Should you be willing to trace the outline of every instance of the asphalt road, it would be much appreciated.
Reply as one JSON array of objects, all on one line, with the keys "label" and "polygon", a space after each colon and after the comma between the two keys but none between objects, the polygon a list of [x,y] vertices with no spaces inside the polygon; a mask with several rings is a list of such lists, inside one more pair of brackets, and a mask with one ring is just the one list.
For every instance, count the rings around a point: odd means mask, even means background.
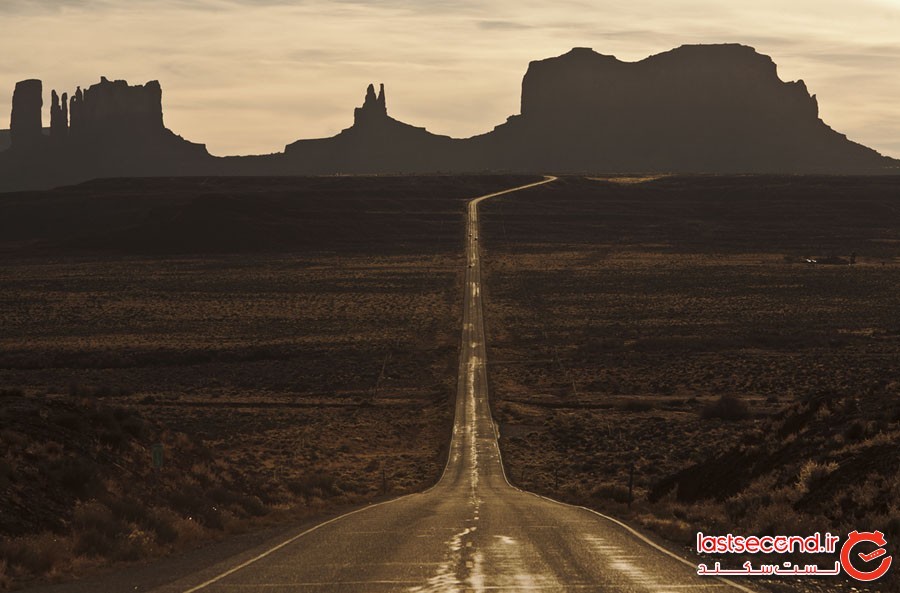
[{"label": "asphalt road", "polygon": [[[360,509],[308,529],[231,566],[220,566],[215,574],[195,575],[155,590],[159,593],[315,592],[345,592],[582,591],[637,592],[734,591],[733,586],[714,578],[696,576],[694,567],[627,528],[589,510],[559,503],[512,488],[505,477],[488,401],[478,239],[478,203],[500,194],[494,194],[473,200],[468,207],[465,299],[455,424],[448,462],[440,482],[428,491]],[[554,180],[549,178],[542,182],[501,192],[519,191]]]}]

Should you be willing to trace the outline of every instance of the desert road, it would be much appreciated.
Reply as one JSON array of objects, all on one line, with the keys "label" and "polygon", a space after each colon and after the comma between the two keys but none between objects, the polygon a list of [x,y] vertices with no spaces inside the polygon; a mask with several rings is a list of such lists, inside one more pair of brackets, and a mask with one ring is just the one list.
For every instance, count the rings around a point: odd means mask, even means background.
[{"label": "desert road", "polygon": [[155,590],[159,593],[307,592],[386,592],[577,591],[642,592],[745,591],[750,589],[710,577],[697,577],[694,565],[657,546],[623,525],[591,511],[559,503],[511,487],[504,474],[497,437],[488,402],[478,234],[478,203],[498,195],[525,190],[555,180],[550,176],[543,181],[477,198],[468,204],[464,311],[455,422],[448,462],[440,481],[428,491],[361,508],[289,537],[249,559],[218,568],[218,574],[193,575]]}]

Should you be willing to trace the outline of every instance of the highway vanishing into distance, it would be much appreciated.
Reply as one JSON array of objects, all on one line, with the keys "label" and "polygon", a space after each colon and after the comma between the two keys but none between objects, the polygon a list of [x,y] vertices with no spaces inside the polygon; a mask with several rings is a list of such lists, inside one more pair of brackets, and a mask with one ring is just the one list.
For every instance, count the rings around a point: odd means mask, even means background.
[{"label": "highway vanishing into distance", "polygon": [[569,591],[681,593],[700,591],[743,591],[749,593],[751,589],[713,577],[697,577],[695,565],[658,546],[624,525],[587,509],[562,504],[512,487],[504,474],[497,437],[488,402],[485,339],[480,276],[478,203],[502,194],[525,190],[555,180],[550,176],[543,181],[474,199],[468,205],[464,310],[455,421],[448,462],[439,483],[427,491],[359,509],[295,534],[250,558],[188,577],[154,590],[158,593],[315,592],[468,592]]}]

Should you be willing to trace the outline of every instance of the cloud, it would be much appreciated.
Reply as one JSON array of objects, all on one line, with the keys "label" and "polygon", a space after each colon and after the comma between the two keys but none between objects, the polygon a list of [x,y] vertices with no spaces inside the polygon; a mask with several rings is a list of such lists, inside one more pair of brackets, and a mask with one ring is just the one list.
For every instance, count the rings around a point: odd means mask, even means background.
[{"label": "cloud", "polygon": [[529,25],[518,22],[499,20],[481,20],[483,21],[478,21],[477,26],[482,29],[495,31],[500,30],[520,30],[533,28]]}]

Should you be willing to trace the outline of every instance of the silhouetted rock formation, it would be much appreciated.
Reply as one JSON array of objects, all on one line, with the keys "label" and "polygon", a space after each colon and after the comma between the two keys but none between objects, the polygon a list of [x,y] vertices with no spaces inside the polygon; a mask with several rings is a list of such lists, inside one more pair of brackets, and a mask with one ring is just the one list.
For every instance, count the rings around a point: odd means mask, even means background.
[{"label": "silhouetted rock formation", "polygon": [[451,167],[450,155],[461,141],[429,133],[423,128],[414,127],[391,118],[387,113],[384,85],[380,85],[379,94],[375,94],[374,85],[369,84],[363,104],[354,110],[354,125],[331,138],[298,141],[287,146],[283,161],[285,169],[291,172],[320,174],[335,173],[389,173],[430,172]]},{"label": "silhouetted rock formation", "polygon": [[[41,81],[25,81],[17,84],[11,129],[13,149],[0,156],[0,189],[44,187],[97,177],[208,174],[212,172],[212,159],[202,145],[190,143],[165,128],[163,121],[160,84],[154,80],[144,85],[132,86],[123,81],[110,81],[104,77],[85,91],[78,87],[70,100],[64,92],[62,102],[54,89],[51,94],[50,121],[50,143],[44,142],[41,126]],[[22,156],[26,148],[29,154]]]},{"label": "silhouetted rock formation", "polygon": [[68,134],[68,120],[67,93],[62,94],[62,103],[55,89],[51,91],[50,136],[54,146],[63,145]]},{"label": "silhouetted rock formation", "polygon": [[384,94],[384,85],[380,83],[380,89],[376,98],[374,89],[374,85],[370,84],[367,89],[366,97],[362,106],[354,110],[354,125],[366,125],[372,121],[380,121],[387,117],[386,104]]},{"label": "silhouetted rock formation", "polygon": [[[53,143],[44,142],[40,127],[41,81],[19,82],[14,98],[12,148],[0,154],[0,189],[44,187],[101,176],[211,175],[295,175],[300,174],[474,172],[494,171],[580,173],[651,172],[692,173],[817,173],[900,174],[900,161],[884,157],[832,130],[819,118],[816,97],[810,96],[803,81],[781,82],[773,60],[744,45],[687,45],[631,64],[579,47],[563,55],[530,63],[522,84],[521,111],[490,132],[464,140],[440,136],[396,120],[388,115],[383,83],[376,95],[374,84],[368,86],[362,106],[354,110],[353,125],[330,138],[302,140],[289,144],[283,154],[219,158],[210,157],[202,145],[187,142],[164,127],[160,86],[154,80],[140,87],[104,78],[83,92],[80,86],[70,98],[67,129],[64,98],[59,105],[54,91],[51,109]],[[53,155],[36,155],[51,143]]]},{"label": "silhouetted rock formation", "polygon": [[65,144],[69,131],[68,127],[69,113],[69,109],[68,94],[64,92],[61,98],[61,107],[59,119],[61,120],[60,129],[60,137],[59,141],[63,144]]},{"label": "silhouetted rock formation", "polygon": [[42,84],[40,80],[31,79],[22,81],[16,84],[13,96],[10,126],[11,146],[14,151],[30,151],[40,147],[45,141],[42,131],[42,119],[41,112],[43,104],[42,93]]},{"label": "silhouetted rock formation", "polygon": [[[0,129],[0,153],[7,150],[11,147],[11,135],[9,129]],[[42,132],[44,136],[49,137],[50,128],[44,128]],[[2,186],[2,182],[0,182],[0,191],[3,191]],[[2,155],[0,155],[0,161],[2,161]]]},{"label": "silhouetted rock formation", "polygon": [[123,166],[139,155],[158,159],[171,160],[173,151],[179,155],[207,154],[202,146],[185,142],[165,128],[163,121],[161,87],[157,81],[151,81],[143,85],[130,85],[124,80],[111,81],[102,76],[100,83],[91,86],[84,91],[79,87],[72,98],[70,111],[72,144],[96,154],[103,154],[105,159],[121,160],[120,155],[124,156]]},{"label": "silhouetted rock formation", "polygon": [[798,172],[856,171],[879,168],[889,164],[880,155],[837,134],[819,119],[816,98],[810,96],[803,81],[781,82],[772,59],[744,45],[687,45],[632,64],[579,47],[561,56],[531,63],[522,83],[521,113],[496,129],[492,139],[498,147],[508,148],[506,166],[543,167],[566,171]]},{"label": "silhouetted rock formation", "polygon": [[101,77],[101,82],[90,87],[83,93],[83,108],[80,116],[82,124],[87,133],[98,134],[112,134],[157,132],[164,129],[161,102],[162,92],[158,81],[151,81],[143,85],[130,86],[125,80],[110,81],[105,77]]},{"label": "silhouetted rock formation", "polygon": [[79,85],[76,90],[71,99],[70,108],[70,131],[73,136],[77,138],[81,133],[83,129],[83,109],[84,97],[83,92]]},{"label": "silhouetted rock formation", "polygon": [[454,140],[404,125],[387,116],[382,91],[377,98],[370,84],[362,107],[355,109],[353,126],[331,139],[295,142],[286,148],[285,158],[297,172],[319,173],[348,172],[354,173],[506,170],[527,172],[548,171],[565,172],[828,173],[898,173],[898,162],[846,139],[819,119],[817,102],[802,82],[781,82],[772,59],[742,45],[688,45],[632,64],[579,47],[561,56],[531,63],[522,83],[521,113],[488,133],[465,140]]}]

